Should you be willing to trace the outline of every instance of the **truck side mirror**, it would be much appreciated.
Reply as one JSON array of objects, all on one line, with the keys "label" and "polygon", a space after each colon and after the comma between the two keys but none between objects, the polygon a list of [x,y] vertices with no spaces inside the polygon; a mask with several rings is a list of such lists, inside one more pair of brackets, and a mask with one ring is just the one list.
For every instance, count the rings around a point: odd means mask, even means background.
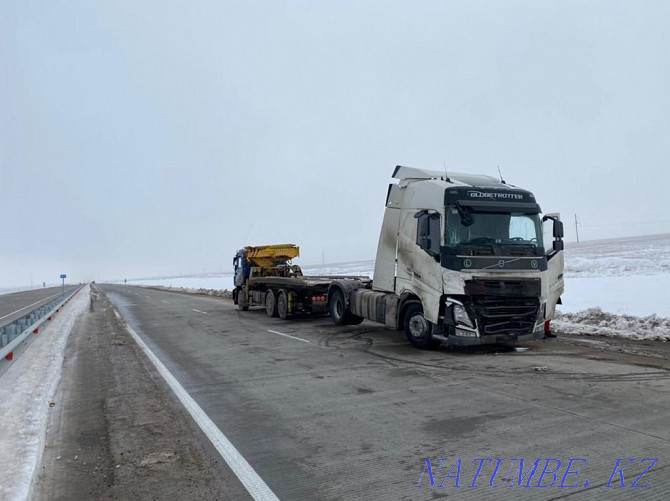
[{"label": "truck side mirror", "polygon": [[562,221],[554,219],[553,224],[553,237],[559,239],[563,238],[564,234],[563,224]]},{"label": "truck side mirror", "polygon": [[553,243],[553,250],[557,252],[560,251],[564,250],[564,242],[561,240],[555,240]]}]

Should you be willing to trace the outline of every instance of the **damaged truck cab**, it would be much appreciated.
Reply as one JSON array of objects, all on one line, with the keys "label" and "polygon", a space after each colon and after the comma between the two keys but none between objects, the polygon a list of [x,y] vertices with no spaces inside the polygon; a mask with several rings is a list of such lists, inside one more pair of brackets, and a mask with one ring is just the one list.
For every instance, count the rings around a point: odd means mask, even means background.
[{"label": "damaged truck cab", "polygon": [[[379,240],[372,285],[349,280],[339,280],[331,283],[328,294],[329,310],[336,324],[345,324],[364,317],[404,331],[411,344],[420,348],[429,348],[438,344],[469,345],[523,341],[543,337],[545,322],[553,318],[563,290],[563,226],[557,214],[543,214],[532,193],[488,176],[438,172],[397,166],[392,176],[399,182],[389,186],[384,217]],[[545,230],[550,230],[545,241]]]}]

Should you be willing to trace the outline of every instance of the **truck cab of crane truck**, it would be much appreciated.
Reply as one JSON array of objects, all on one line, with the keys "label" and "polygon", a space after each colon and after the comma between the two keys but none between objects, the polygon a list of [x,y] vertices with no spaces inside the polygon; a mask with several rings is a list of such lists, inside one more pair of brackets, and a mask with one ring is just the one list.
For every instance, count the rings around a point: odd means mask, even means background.
[{"label": "truck cab of crane truck", "polygon": [[[238,305],[239,300],[238,296],[240,289],[244,285],[250,274],[251,268],[251,264],[245,258],[247,250],[243,248],[239,250],[233,258],[234,276],[233,301],[235,305]],[[244,305],[243,309],[248,309],[248,306]]]},{"label": "truck cab of crane truck", "polygon": [[[400,299],[396,311],[396,327],[405,329],[408,339],[416,347],[427,348],[443,342],[452,345],[473,345],[522,341],[544,337],[545,321],[552,319],[564,289],[563,226],[557,213],[543,215],[532,193],[488,176],[429,171],[398,166],[392,176],[400,182],[389,186],[376,260],[372,287],[374,291],[392,293]],[[544,241],[543,237],[546,229],[551,229],[551,241]]]}]

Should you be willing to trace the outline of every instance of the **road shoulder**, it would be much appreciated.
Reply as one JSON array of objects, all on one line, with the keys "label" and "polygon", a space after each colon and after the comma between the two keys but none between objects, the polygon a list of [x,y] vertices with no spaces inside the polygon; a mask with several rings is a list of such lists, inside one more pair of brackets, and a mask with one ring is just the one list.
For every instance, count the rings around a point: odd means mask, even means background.
[{"label": "road shoulder", "polygon": [[34,491],[34,499],[163,499],[171,497],[179,499],[245,499],[246,492],[193,422],[116,317],[112,306],[103,294],[99,293],[89,312],[83,316],[70,336],[66,350],[63,375],[50,417],[45,449]]}]

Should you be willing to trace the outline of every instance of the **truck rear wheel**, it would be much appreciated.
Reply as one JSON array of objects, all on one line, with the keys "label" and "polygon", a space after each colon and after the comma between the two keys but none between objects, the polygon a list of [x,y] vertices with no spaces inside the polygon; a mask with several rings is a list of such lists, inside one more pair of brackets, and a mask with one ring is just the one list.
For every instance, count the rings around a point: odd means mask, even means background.
[{"label": "truck rear wheel", "polygon": [[273,317],[278,317],[278,310],[277,299],[275,294],[272,290],[268,290],[265,297],[265,302],[266,312],[268,316]]},{"label": "truck rear wheel", "polygon": [[329,307],[330,315],[336,325],[356,325],[361,323],[364,319],[360,316],[354,315],[346,308],[346,304],[343,293],[339,288],[335,288],[330,296]]},{"label": "truck rear wheel", "polygon": [[337,325],[347,325],[346,316],[347,318],[346,306],[343,293],[339,288],[335,288],[331,294],[329,303],[329,307],[330,315],[333,321]]},{"label": "truck rear wheel", "polygon": [[278,314],[281,319],[288,319],[290,316],[288,300],[288,292],[282,288],[279,292],[277,300],[277,308]]},{"label": "truck rear wheel", "polygon": [[423,310],[421,304],[417,302],[412,302],[406,309],[404,325],[406,336],[411,345],[420,349],[433,349],[440,345],[432,338],[433,324],[426,319],[423,314]]}]

